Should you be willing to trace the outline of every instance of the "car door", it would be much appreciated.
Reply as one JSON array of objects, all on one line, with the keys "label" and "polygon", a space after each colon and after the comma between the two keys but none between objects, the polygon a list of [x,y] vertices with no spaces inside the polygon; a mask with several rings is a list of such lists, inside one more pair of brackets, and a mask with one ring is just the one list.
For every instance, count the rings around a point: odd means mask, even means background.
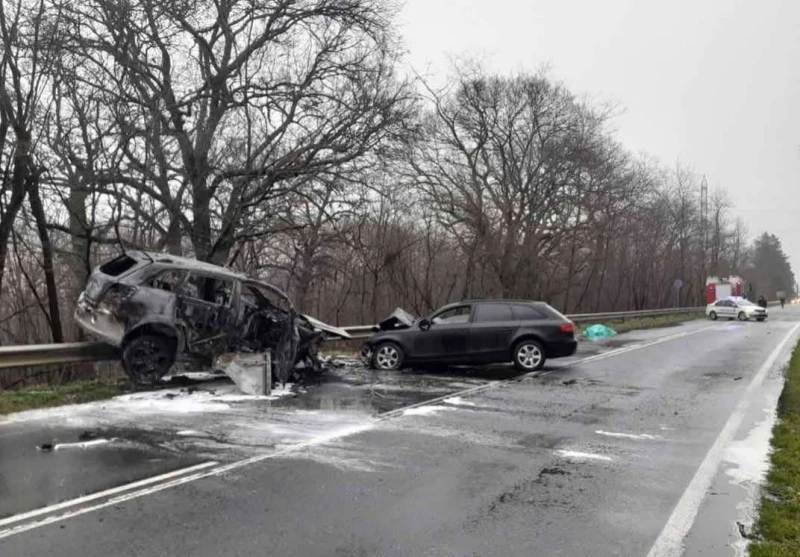
[{"label": "car door", "polygon": [[479,361],[503,360],[509,354],[511,341],[518,326],[518,322],[509,304],[495,302],[475,303],[473,320],[469,332],[469,341],[467,351],[467,355]]},{"label": "car door", "polygon": [[430,319],[430,328],[426,330],[420,330],[414,335],[413,348],[414,358],[419,360],[456,361],[462,360],[466,357],[472,313],[472,304],[461,304],[445,308],[434,314]]},{"label": "car door", "polygon": [[727,306],[727,300],[721,300],[716,302],[713,306],[712,310],[716,313],[718,317],[723,318],[728,317],[729,308]]},{"label": "car door", "polygon": [[736,316],[736,312],[738,308],[734,301],[728,300],[724,300],[724,317],[732,318]]},{"label": "car door", "polygon": [[226,278],[220,278],[191,272],[181,286],[177,297],[176,314],[185,329],[188,352],[210,355],[218,353],[226,347],[236,327],[236,314],[234,303],[235,289],[238,283]]}]

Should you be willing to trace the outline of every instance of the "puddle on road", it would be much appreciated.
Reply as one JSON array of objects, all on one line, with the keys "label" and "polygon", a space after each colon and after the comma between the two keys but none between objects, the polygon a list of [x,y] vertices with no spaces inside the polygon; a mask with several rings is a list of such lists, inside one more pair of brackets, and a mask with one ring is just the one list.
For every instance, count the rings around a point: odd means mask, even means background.
[{"label": "puddle on road", "polygon": [[345,411],[360,411],[371,415],[375,415],[429,400],[496,380],[520,375],[513,367],[467,368],[457,368],[425,373],[411,372],[383,372],[348,366],[330,369],[315,380],[295,388],[297,396],[285,398],[271,403],[272,408],[294,408],[304,410]]}]

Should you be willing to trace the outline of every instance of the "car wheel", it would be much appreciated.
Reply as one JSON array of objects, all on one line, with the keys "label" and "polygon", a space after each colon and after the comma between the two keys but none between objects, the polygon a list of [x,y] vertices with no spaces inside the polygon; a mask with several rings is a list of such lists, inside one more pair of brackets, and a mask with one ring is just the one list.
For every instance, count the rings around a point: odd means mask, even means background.
[{"label": "car wheel", "polygon": [[134,338],[125,344],[122,354],[123,365],[127,374],[134,383],[138,385],[151,386],[168,372],[175,359],[175,343],[170,337],[156,335],[142,335]]},{"label": "car wheel", "polygon": [[761,322],[765,321],[766,318],[761,317],[757,318],[758,323],[759,322]]},{"label": "car wheel", "polygon": [[713,311],[711,312],[710,312],[709,316],[712,321],[716,321],[718,318],[717,313]]},{"label": "car wheel", "polygon": [[748,319],[748,318],[746,313],[742,311],[742,312],[739,313],[738,316],[739,321],[747,321]]},{"label": "car wheel", "polygon": [[404,357],[402,349],[396,343],[386,342],[377,345],[372,354],[372,367],[381,370],[399,370],[403,363]]},{"label": "car wheel", "polygon": [[519,370],[528,372],[538,370],[542,368],[545,362],[546,358],[544,350],[541,344],[534,340],[523,340],[516,345],[513,351],[513,359],[515,367]]}]

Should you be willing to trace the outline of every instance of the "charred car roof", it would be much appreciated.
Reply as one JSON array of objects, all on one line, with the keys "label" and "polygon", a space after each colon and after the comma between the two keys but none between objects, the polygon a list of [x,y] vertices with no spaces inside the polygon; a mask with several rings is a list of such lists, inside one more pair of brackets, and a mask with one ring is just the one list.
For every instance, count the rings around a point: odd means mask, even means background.
[{"label": "charred car roof", "polygon": [[131,250],[124,254],[140,262],[149,262],[157,265],[161,268],[170,268],[201,272],[219,278],[239,281],[245,284],[255,285],[268,289],[286,301],[293,310],[291,300],[287,294],[272,284],[254,279],[227,267],[216,265],[191,258],[161,253]]}]

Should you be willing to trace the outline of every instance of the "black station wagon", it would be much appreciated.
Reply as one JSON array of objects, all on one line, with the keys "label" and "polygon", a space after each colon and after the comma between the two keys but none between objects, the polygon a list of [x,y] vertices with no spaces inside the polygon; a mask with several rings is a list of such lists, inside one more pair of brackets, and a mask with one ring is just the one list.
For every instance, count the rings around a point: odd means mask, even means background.
[{"label": "black station wagon", "polygon": [[577,344],[574,333],[574,324],[566,317],[544,302],[504,300],[462,301],[447,305],[424,318],[416,319],[401,309],[379,324],[379,331],[369,338],[365,344],[362,354],[374,368],[384,370],[398,369],[405,365],[433,363],[448,364],[483,364],[512,362],[520,371],[534,371],[540,369],[547,359],[569,356],[576,352]]}]

